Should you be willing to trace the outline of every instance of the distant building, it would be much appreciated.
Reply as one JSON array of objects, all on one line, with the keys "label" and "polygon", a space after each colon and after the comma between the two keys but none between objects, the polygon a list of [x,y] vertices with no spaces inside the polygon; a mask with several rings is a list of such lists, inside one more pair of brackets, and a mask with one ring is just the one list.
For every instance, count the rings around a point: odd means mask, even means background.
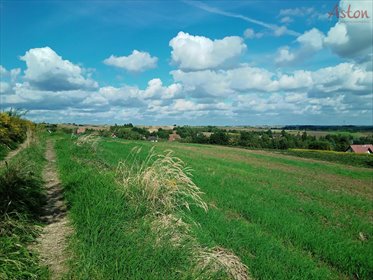
[{"label": "distant building", "polygon": [[76,134],[82,134],[86,132],[86,128],[84,127],[78,127],[76,131]]},{"label": "distant building", "polygon": [[366,144],[364,145],[350,145],[346,152],[361,153],[373,154],[373,145],[371,144]]},{"label": "distant building", "polygon": [[179,135],[174,131],[173,133],[169,135],[169,137],[168,141],[172,142],[175,141],[179,140],[181,139],[180,135]]},{"label": "distant building", "polygon": [[156,136],[149,136],[147,139],[148,141],[153,142],[158,142],[158,137]]}]

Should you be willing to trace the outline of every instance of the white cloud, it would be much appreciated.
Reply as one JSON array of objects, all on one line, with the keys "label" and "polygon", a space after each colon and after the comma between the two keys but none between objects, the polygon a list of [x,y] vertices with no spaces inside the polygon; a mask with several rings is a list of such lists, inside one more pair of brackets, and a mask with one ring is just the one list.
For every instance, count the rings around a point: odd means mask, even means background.
[{"label": "white cloud", "polygon": [[43,48],[37,48],[31,49],[23,56],[19,58],[26,62],[27,67],[24,78],[28,81],[31,86],[39,90],[54,91],[67,90],[90,89],[96,88],[99,85],[93,79],[83,77],[83,69],[67,60],[63,60],[61,56],[48,47]]},{"label": "white cloud", "polygon": [[7,72],[6,68],[1,65],[0,66],[0,74],[1,76],[6,75],[8,71]]},{"label": "white cloud", "polygon": [[304,48],[311,49],[314,51],[318,51],[318,50],[322,49],[323,45],[324,38],[324,34],[317,29],[316,28],[312,28],[311,30],[305,32],[297,38],[297,40]]},{"label": "white cloud", "polygon": [[9,83],[1,81],[0,82],[0,93],[6,95],[4,94],[8,94],[11,88],[9,84]]},{"label": "white cloud", "polygon": [[287,33],[288,31],[287,27],[285,26],[280,26],[276,28],[275,28],[273,32],[274,36],[278,37],[283,35]]},{"label": "white cloud", "polygon": [[283,47],[278,50],[275,60],[276,63],[281,65],[282,64],[286,64],[290,62],[294,61],[295,57],[295,55],[294,54],[290,52],[289,47]]},{"label": "white cloud", "polygon": [[243,36],[245,37],[243,38],[250,39],[257,38],[261,38],[264,34],[259,32],[255,32],[252,28],[247,28],[244,32]]},{"label": "white cloud", "polygon": [[142,72],[146,70],[156,68],[158,59],[157,57],[153,57],[147,52],[142,52],[137,50],[133,50],[131,54],[127,56],[122,56],[118,57],[113,55],[103,61],[107,65],[113,66],[124,69],[131,72]]},{"label": "white cloud", "polygon": [[297,8],[281,9],[279,15],[282,16],[304,16],[309,15],[315,11],[313,7],[299,7]]},{"label": "white cloud", "polygon": [[276,64],[281,65],[287,65],[303,61],[312,57],[314,53],[315,53],[323,48],[325,35],[322,32],[315,28],[312,29],[304,32],[304,33],[297,37],[296,42],[299,42],[299,47],[294,50],[292,50],[287,46],[279,48],[275,60]]},{"label": "white cloud", "polygon": [[368,71],[356,65],[349,63],[342,63],[332,67],[326,67],[313,72],[312,77],[314,81],[314,87],[312,90],[312,94],[319,94],[342,93],[353,93],[357,94],[366,95],[372,94],[371,87],[373,83],[373,71]]},{"label": "white cloud", "polygon": [[336,25],[329,30],[326,39],[325,37],[325,42],[326,44],[331,46],[334,47],[340,46],[345,44],[348,43],[349,39],[348,35],[347,34],[347,29],[345,24],[341,23],[337,23]]},{"label": "white cloud", "polygon": [[347,16],[342,19],[342,13],[335,26],[331,27],[325,40],[325,44],[329,46],[335,53],[344,58],[351,58],[358,62],[364,62],[370,64],[370,68],[372,67],[371,63],[373,49],[372,45],[373,37],[373,17],[372,13],[373,9],[373,1],[358,1],[344,0],[339,3],[339,12],[345,11],[345,13],[350,5],[351,14],[357,11],[362,12],[367,11],[369,18],[351,18]]},{"label": "white cloud", "polygon": [[206,37],[200,36],[194,36],[180,31],[177,36],[172,39],[169,44],[172,48],[172,59],[181,69],[194,70],[198,70],[220,67],[235,60],[247,49],[241,37],[235,36],[226,37],[219,40],[212,40]]},{"label": "white cloud", "polygon": [[288,24],[294,21],[291,17],[287,16],[283,17],[280,19],[280,21],[281,23]]}]

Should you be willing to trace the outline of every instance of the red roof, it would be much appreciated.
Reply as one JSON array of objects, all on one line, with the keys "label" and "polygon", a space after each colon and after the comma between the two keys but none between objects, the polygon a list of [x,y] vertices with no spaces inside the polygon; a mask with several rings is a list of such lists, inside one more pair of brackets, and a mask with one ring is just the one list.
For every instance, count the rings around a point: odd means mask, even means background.
[{"label": "red roof", "polygon": [[365,145],[350,145],[351,150],[356,153],[373,153],[373,145],[371,144],[367,144]]}]

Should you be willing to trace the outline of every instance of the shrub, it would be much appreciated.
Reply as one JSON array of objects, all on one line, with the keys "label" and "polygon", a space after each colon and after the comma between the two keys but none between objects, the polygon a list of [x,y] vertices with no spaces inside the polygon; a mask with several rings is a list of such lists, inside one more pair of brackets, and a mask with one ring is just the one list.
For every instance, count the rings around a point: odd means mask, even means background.
[{"label": "shrub", "polygon": [[9,212],[16,211],[20,213],[24,213],[36,216],[41,213],[41,208],[45,200],[43,193],[41,178],[35,175],[29,166],[10,165],[6,167],[5,171],[0,176],[0,214],[4,214]]}]

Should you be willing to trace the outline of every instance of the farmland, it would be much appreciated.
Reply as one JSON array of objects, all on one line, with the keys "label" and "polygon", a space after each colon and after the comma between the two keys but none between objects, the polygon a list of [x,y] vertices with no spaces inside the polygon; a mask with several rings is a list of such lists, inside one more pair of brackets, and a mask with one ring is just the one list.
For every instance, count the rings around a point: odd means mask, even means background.
[{"label": "farmland", "polygon": [[[182,217],[191,224],[190,234],[201,248],[224,248],[238,257],[247,267],[251,276],[256,279],[371,279],[373,275],[372,215],[373,211],[372,170],[368,169],[304,159],[261,151],[252,151],[234,148],[205,145],[173,143],[151,143],[142,141],[100,140],[94,151],[77,146],[68,137],[55,137],[58,166],[68,205],[72,222],[76,232],[72,238],[70,247],[74,253],[70,264],[69,277],[81,279],[123,279],[123,275],[131,279],[192,279],[196,278],[193,256],[187,244],[176,247],[167,243],[163,246],[155,246],[159,237],[147,220],[150,211],[143,200],[136,204],[123,193],[123,187],[118,183],[115,173],[119,161],[126,160],[134,147],[142,147],[137,156],[141,159],[145,158],[153,145],[157,154],[169,149],[193,169],[193,181],[205,193],[201,196],[208,206],[208,212],[191,204],[190,211],[183,209]],[[226,279],[224,275],[216,274],[213,279]]]}]

